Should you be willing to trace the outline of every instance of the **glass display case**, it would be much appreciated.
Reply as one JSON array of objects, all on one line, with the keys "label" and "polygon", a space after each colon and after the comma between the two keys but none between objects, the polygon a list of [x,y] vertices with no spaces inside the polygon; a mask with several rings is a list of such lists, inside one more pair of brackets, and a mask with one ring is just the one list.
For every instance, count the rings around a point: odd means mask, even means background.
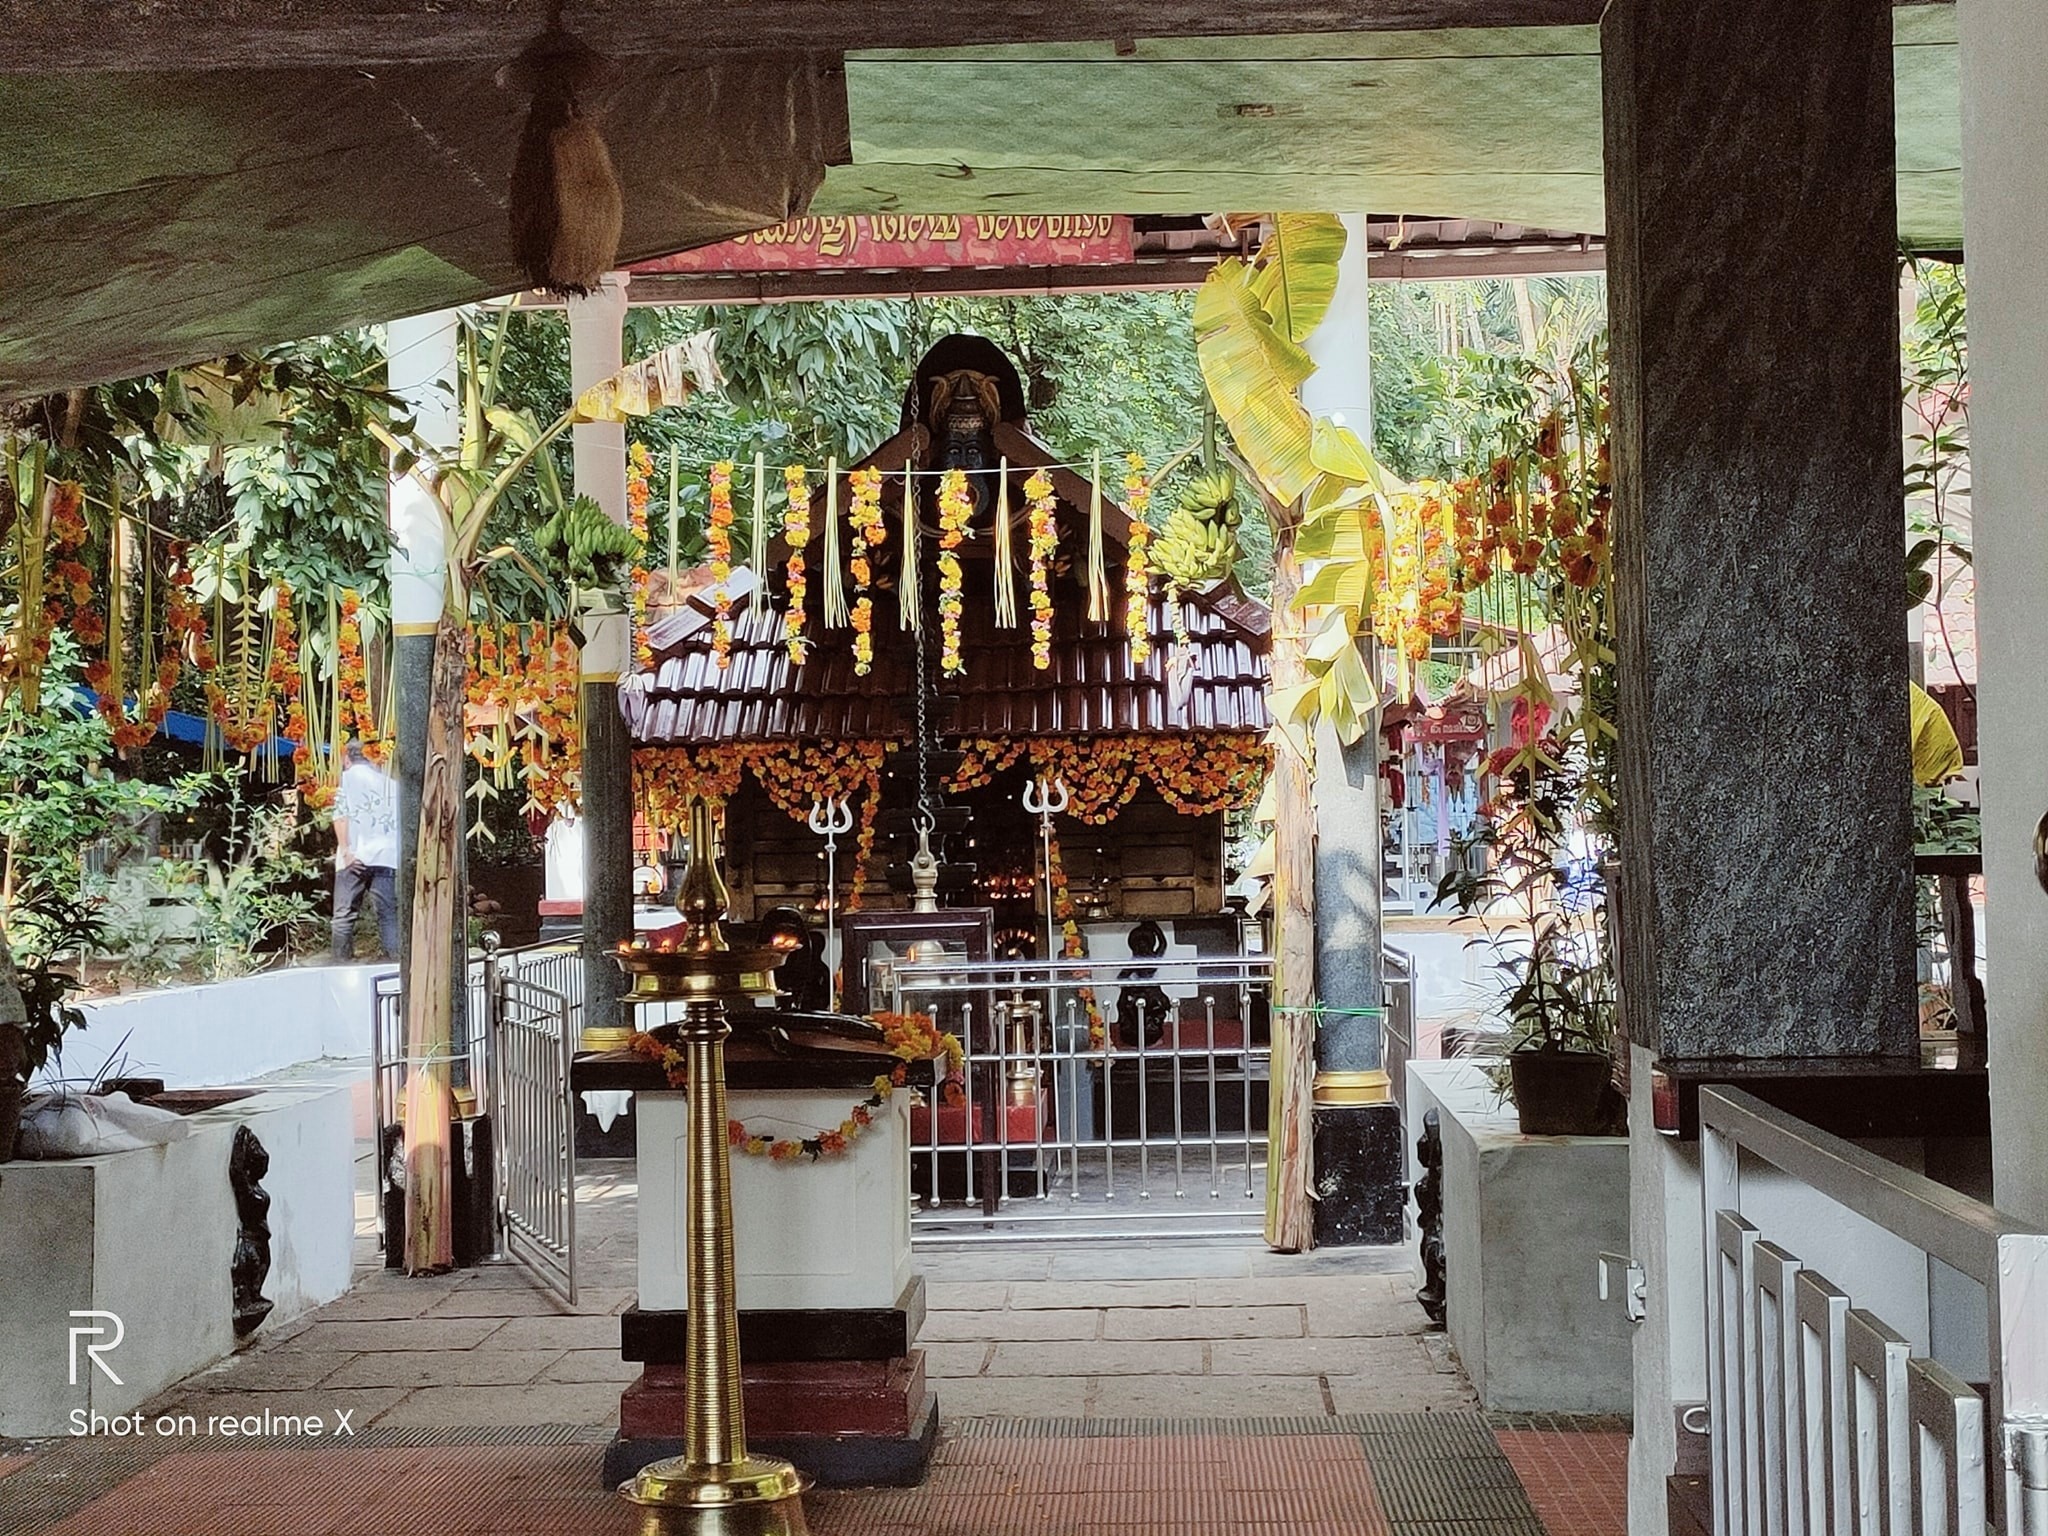
[{"label": "glass display case", "polygon": [[925,912],[901,910],[859,911],[841,918],[843,966],[842,1006],[847,1013],[864,1015],[889,1008],[896,968],[906,964],[953,960],[978,963],[992,958],[993,910],[984,906]]}]

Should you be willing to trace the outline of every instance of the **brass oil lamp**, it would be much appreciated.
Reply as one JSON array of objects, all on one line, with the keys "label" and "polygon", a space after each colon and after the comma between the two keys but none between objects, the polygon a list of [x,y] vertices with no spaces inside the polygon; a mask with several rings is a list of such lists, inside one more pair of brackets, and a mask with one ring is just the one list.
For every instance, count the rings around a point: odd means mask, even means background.
[{"label": "brass oil lamp", "polygon": [[636,1536],[809,1536],[801,1500],[805,1480],[789,1462],[750,1454],[746,1446],[737,1312],[725,1063],[728,1005],[755,1005],[775,997],[774,973],[789,951],[773,945],[733,946],[722,931],[729,896],[712,859],[711,817],[707,804],[699,798],[691,806],[691,860],[675,894],[682,923],[656,934],[635,936],[616,952],[629,980],[628,1000],[635,1005],[683,1003],[679,1037],[686,1056],[688,1175],[686,1246],[689,1323],[685,1348],[686,1416],[683,1455],[651,1464],[620,1488],[621,1496],[637,1508]]}]

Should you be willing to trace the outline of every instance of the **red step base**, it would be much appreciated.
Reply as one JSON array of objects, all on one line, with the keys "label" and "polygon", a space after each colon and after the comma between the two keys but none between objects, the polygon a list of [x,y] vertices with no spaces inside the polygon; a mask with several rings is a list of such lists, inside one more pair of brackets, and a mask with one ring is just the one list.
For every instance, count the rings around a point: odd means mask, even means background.
[{"label": "red step base", "polygon": [[[747,1433],[752,1438],[815,1435],[908,1436],[921,1417],[927,1397],[924,1351],[916,1350],[895,1359],[747,1364],[741,1370]],[[649,1364],[621,1396],[620,1435],[629,1439],[682,1436],[686,1415],[685,1368],[680,1364]]]}]

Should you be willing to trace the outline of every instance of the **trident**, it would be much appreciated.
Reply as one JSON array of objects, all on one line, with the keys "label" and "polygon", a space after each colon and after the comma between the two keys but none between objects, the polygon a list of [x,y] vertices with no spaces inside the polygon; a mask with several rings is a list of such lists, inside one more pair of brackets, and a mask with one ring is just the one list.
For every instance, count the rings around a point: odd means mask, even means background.
[{"label": "trident", "polygon": [[828,797],[813,802],[806,822],[813,833],[824,837],[827,868],[825,957],[830,977],[829,1009],[836,1012],[840,1002],[840,976],[836,938],[836,849],[838,836],[850,830],[855,822],[848,797]]},{"label": "trident", "polygon": [[1066,810],[1070,802],[1070,793],[1062,778],[1048,779],[1040,775],[1026,784],[1021,801],[1028,814],[1038,816],[1040,823],[1041,865],[1046,901],[1046,960],[1049,965],[1058,958],[1058,946],[1055,940],[1057,922],[1053,868],[1053,817]]}]

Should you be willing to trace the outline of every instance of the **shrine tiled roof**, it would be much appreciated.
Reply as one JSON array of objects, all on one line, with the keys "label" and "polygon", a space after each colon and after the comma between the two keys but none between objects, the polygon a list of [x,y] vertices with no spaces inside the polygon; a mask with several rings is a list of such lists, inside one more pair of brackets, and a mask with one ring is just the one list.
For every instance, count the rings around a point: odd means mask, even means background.
[{"label": "shrine tiled roof", "polygon": [[[1058,603],[1049,668],[1033,668],[1028,627],[998,629],[989,602],[969,602],[962,620],[963,675],[939,681],[939,731],[946,737],[1001,737],[1121,733],[1266,732],[1267,616],[1264,606],[1227,589],[1185,602],[1190,651],[1184,665],[1170,661],[1176,646],[1167,603],[1155,592],[1151,605],[1152,653],[1136,665],[1120,624],[1089,623],[1068,600]],[[637,743],[648,745],[807,738],[909,740],[914,737],[915,649],[894,627],[893,596],[879,600],[874,663],[868,676],[855,676],[850,631],[825,631],[801,668],[790,663],[776,606],[756,616],[741,601],[731,622],[730,666],[721,672],[712,654],[710,613],[696,600],[653,624],[654,663],[621,684],[622,705]]]}]

